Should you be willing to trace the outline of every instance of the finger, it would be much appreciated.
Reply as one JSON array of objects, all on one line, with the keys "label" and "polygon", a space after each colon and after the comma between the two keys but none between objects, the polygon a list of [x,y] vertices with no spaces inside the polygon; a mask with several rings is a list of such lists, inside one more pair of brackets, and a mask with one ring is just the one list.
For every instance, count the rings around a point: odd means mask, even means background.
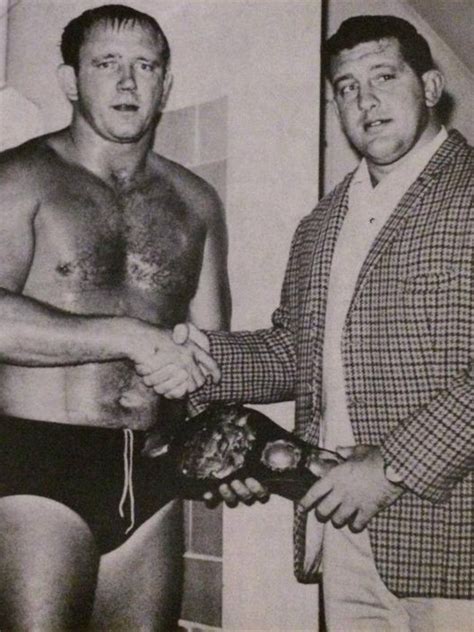
[{"label": "finger", "polygon": [[182,399],[191,392],[194,391],[190,390],[187,384],[182,384],[170,390],[161,393],[166,399],[175,400],[180,400]]},{"label": "finger", "polygon": [[352,532],[357,533],[361,532],[367,525],[369,521],[369,517],[364,513],[359,510],[349,523],[349,527]]},{"label": "finger", "polygon": [[210,491],[204,493],[203,498],[203,499],[205,503],[208,508],[213,509],[220,505],[222,499],[216,494]]},{"label": "finger", "polygon": [[187,323],[189,339],[207,352],[209,352],[209,340],[206,334],[195,326],[192,322]]},{"label": "finger", "polygon": [[355,452],[356,448],[356,446],[338,446],[336,449],[336,453],[345,459],[347,459],[353,456]]},{"label": "finger", "polygon": [[238,499],[236,495],[227,484],[221,484],[218,489],[221,496],[225,502],[229,507],[235,507],[238,503]]},{"label": "finger", "polygon": [[315,511],[317,516],[320,521],[325,521],[331,518],[333,514],[337,511],[340,506],[340,502],[334,493],[330,493],[320,501],[315,507]]},{"label": "finger", "polygon": [[306,494],[298,501],[298,505],[304,510],[308,510],[312,507],[328,494],[331,490],[331,484],[328,485],[325,478],[322,478],[310,488]]},{"label": "finger", "polygon": [[172,388],[179,383],[186,382],[189,376],[188,372],[183,368],[170,364],[163,368],[153,372],[143,377],[143,381],[146,386],[152,387],[167,386],[168,388]]},{"label": "finger", "polygon": [[184,345],[188,341],[189,337],[189,326],[185,323],[178,323],[174,328],[172,334],[172,339],[175,344]]},{"label": "finger", "polygon": [[195,360],[202,368],[206,373],[206,374],[211,376],[215,385],[220,381],[221,375],[220,369],[216,361],[206,352],[195,344],[193,351]]},{"label": "finger", "polygon": [[262,486],[260,482],[253,478],[246,478],[244,482],[247,487],[254,496],[257,497],[260,502],[266,502],[269,498],[269,493],[266,488]]},{"label": "finger", "polygon": [[155,369],[149,364],[141,363],[135,365],[135,370],[138,375],[143,376],[153,372]]},{"label": "finger", "polygon": [[250,491],[242,481],[238,480],[235,480],[230,483],[230,486],[240,499],[247,503],[251,502],[254,498]]},{"label": "finger", "polygon": [[184,393],[192,392],[194,382],[190,383],[187,375],[185,375],[183,380],[181,377],[173,376],[169,379],[152,385],[152,387],[156,393],[166,396],[174,391],[178,389],[184,389]]},{"label": "finger", "polygon": [[322,477],[330,471],[338,463],[335,461],[330,462],[328,461],[323,461],[311,459],[313,460],[309,461],[307,466],[310,471],[317,477]]},{"label": "finger", "polygon": [[150,356],[148,362],[141,362],[135,365],[135,371],[142,376],[164,369],[171,366],[176,366],[176,356],[166,351],[162,351],[158,353]]},{"label": "finger", "polygon": [[335,528],[341,528],[350,522],[357,513],[352,506],[345,506],[342,504],[337,507],[337,509],[331,514],[330,519],[332,523]]},{"label": "finger", "polygon": [[203,386],[206,381],[206,377],[202,370],[200,366],[194,363],[194,361],[190,361],[187,365],[186,368],[188,372],[189,378],[195,382],[195,386],[194,390]]},{"label": "finger", "polygon": [[345,459],[337,453],[333,451],[322,448],[318,448],[316,452],[317,459],[320,461],[332,463],[342,463]]}]

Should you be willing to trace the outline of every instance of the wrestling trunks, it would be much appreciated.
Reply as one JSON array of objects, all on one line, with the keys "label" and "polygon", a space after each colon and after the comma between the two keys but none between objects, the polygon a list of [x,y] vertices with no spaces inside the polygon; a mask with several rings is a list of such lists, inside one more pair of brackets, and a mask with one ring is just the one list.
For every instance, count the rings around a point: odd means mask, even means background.
[{"label": "wrestling trunks", "polygon": [[14,417],[0,416],[0,496],[23,494],[42,496],[55,500],[69,507],[83,518],[93,533],[101,554],[105,554],[121,545],[132,533],[170,499],[166,483],[170,476],[158,459],[153,459],[140,455],[147,437],[145,432],[34,421]]}]

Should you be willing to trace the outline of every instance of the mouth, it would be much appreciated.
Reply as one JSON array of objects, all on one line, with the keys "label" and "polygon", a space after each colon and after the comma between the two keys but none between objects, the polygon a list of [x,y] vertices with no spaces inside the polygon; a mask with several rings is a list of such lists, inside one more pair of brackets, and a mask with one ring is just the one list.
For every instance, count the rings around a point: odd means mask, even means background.
[{"label": "mouth", "polygon": [[117,104],[112,106],[112,110],[113,109],[119,112],[124,112],[128,113],[129,112],[137,112],[139,108],[139,106],[134,104],[127,104],[123,103],[125,104]]},{"label": "mouth", "polygon": [[364,131],[368,132],[373,131],[377,131],[384,128],[385,126],[391,122],[391,119],[385,119],[379,118],[371,121],[367,121],[363,124],[364,130]]}]

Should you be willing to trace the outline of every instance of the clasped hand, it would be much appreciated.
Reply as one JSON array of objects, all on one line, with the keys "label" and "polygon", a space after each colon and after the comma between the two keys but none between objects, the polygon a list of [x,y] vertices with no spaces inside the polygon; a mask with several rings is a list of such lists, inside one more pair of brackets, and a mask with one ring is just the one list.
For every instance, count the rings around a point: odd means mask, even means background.
[{"label": "clasped hand", "polygon": [[135,370],[143,379],[144,384],[169,399],[180,399],[202,387],[208,378],[217,384],[220,379],[220,371],[217,364],[207,351],[190,339],[186,324],[176,327],[174,332],[162,333],[158,349],[151,347],[150,352],[136,360]]},{"label": "clasped hand", "polygon": [[[354,532],[360,532],[377,513],[391,504],[404,492],[404,488],[389,482],[385,477],[383,460],[378,446],[358,445],[360,446],[339,448],[337,452],[346,460],[338,465],[323,463],[319,468],[310,468],[319,478],[298,503],[306,512],[314,508],[318,519],[322,522],[331,521],[335,527],[340,528],[346,525]],[[256,500],[265,501],[269,495],[258,481],[250,478],[243,481],[236,480],[219,488],[219,494],[229,507],[236,506],[240,500],[248,504]],[[210,503],[216,504],[216,496],[208,492],[204,498]]]},{"label": "clasped hand", "polygon": [[314,508],[319,521],[325,522],[330,520],[335,527],[339,528],[348,525],[353,532],[360,532],[377,513],[391,504],[404,492],[404,488],[394,484],[386,479],[384,471],[384,464],[379,446],[359,445],[354,447],[337,449],[338,453],[347,460],[333,467],[313,485],[298,503],[305,511]]}]

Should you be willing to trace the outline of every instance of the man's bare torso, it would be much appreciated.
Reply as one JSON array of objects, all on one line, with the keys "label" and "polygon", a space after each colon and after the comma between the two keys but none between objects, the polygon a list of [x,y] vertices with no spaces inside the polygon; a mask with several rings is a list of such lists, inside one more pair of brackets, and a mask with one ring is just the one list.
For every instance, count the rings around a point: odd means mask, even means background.
[{"label": "man's bare torso", "polygon": [[[186,319],[189,303],[197,288],[202,261],[206,227],[195,207],[199,207],[199,187],[187,171],[154,155],[150,156],[141,174],[130,181],[115,180],[108,183],[82,167],[59,156],[54,138],[38,141],[29,148],[29,164],[32,195],[37,196],[37,210],[34,222],[34,252],[22,293],[75,314],[132,316],[166,327]],[[0,365],[0,407],[4,413],[27,418],[66,423],[147,429],[157,421],[160,405],[159,398],[152,389],[145,387],[130,363],[122,361],[44,368]]]}]

